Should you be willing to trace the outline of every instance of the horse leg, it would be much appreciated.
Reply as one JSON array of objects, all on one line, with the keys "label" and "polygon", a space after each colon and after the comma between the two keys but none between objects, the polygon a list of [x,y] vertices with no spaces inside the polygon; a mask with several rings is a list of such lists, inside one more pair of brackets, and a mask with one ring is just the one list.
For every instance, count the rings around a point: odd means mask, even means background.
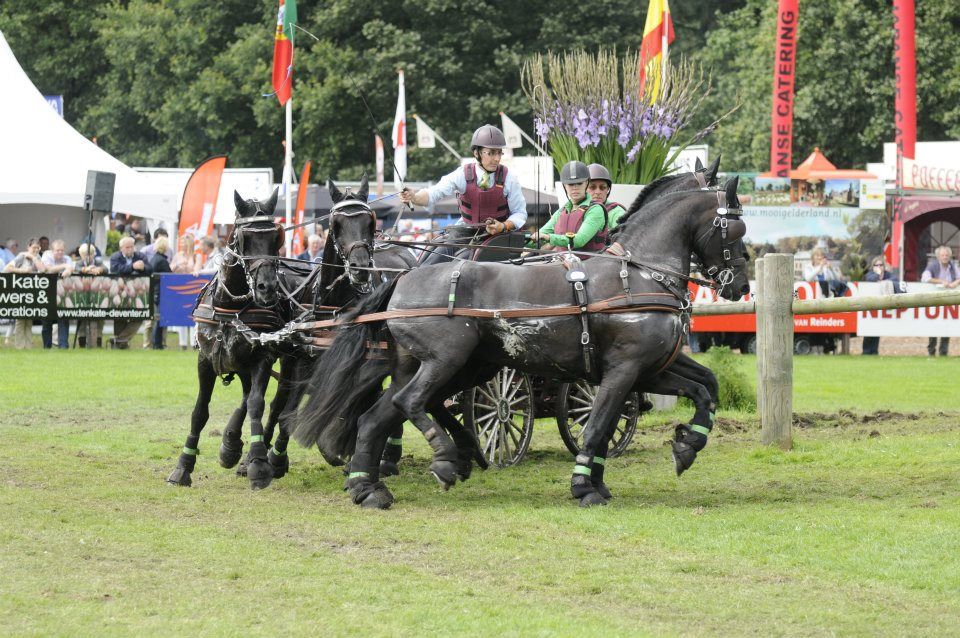
[{"label": "horse leg", "polygon": [[278,382],[276,394],[270,404],[269,415],[264,425],[264,443],[269,448],[273,440],[274,431],[287,404],[287,400],[291,390],[291,383],[295,373],[295,361],[289,356],[283,356],[280,362],[280,376]]},{"label": "horse leg", "polygon": [[599,444],[598,449],[593,458],[590,478],[594,488],[598,494],[606,500],[610,500],[613,496],[609,489],[604,482],[605,467],[610,445],[616,425],[620,417],[620,413],[616,414],[607,427],[603,440]]},{"label": "horse leg", "polygon": [[199,392],[191,418],[191,431],[186,440],[183,451],[179,457],[177,466],[166,480],[168,484],[188,487],[192,485],[191,474],[194,468],[198,452],[200,435],[209,417],[209,404],[216,379],[216,375],[209,361],[202,356],[198,358],[198,370]]},{"label": "horse leg", "polygon": [[595,399],[593,408],[585,429],[583,446],[576,458],[576,463],[571,480],[571,492],[574,498],[579,499],[581,508],[606,504],[607,500],[596,488],[592,479],[593,475],[594,457],[604,459],[598,465],[604,465],[613,419],[619,418],[624,401],[636,378],[633,367],[629,365],[622,365],[605,371]]},{"label": "horse leg", "polygon": [[402,455],[403,422],[401,420],[390,432],[385,444],[380,463],[380,475],[383,477],[395,476],[401,474],[398,465]]},{"label": "horse leg", "polygon": [[269,358],[265,358],[254,365],[251,377],[251,387],[247,399],[247,410],[250,416],[251,445],[249,449],[247,475],[250,482],[250,487],[255,490],[266,488],[273,480],[273,470],[267,459],[267,448],[264,440],[262,418],[265,405],[265,395],[269,379],[272,362]]},{"label": "horse leg", "polygon": [[716,404],[709,389],[716,386],[716,380],[713,374],[707,370],[709,378],[706,385],[680,375],[668,370],[652,381],[644,384],[645,388],[657,393],[688,397],[694,402],[696,409],[693,417],[688,425],[678,425],[671,443],[675,469],[678,476],[691,467],[697,455],[705,446],[715,418]]},{"label": "horse leg", "polygon": [[443,400],[430,406],[429,411],[434,418],[451,436],[457,447],[457,477],[462,481],[467,480],[471,474],[474,461],[483,470],[489,469],[489,463],[485,457],[477,439],[472,430],[464,426],[445,405]]},{"label": "horse leg", "polygon": [[[288,363],[286,357],[281,363],[281,386],[285,384],[288,389],[283,407],[278,417],[279,431],[277,438],[269,449],[267,459],[273,469],[274,480],[282,477],[289,471],[289,458],[287,454],[290,432],[288,427],[295,417],[298,405],[306,387],[298,382],[302,377],[302,366],[311,361],[292,359]],[[274,404],[271,404],[271,420],[273,417]]]},{"label": "horse leg", "polygon": [[222,467],[229,468],[236,466],[242,456],[243,442],[241,438],[242,426],[247,413],[246,401],[250,388],[250,379],[248,373],[237,373],[241,381],[243,396],[240,406],[233,413],[223,433],[219,453],[219,462]]},{"label": "horse leg", "polygon": [[384,483],[380,481],[380,459],[383,453],[383,446],[387,437],[398,425],[402,427],[403,416],[393,403],[393,396],[397,386],[394,382],[377,400],[372,407],[359,417],[355,452],[351,460],[346,486],[354,503],[366,508],[387,509],[393,504],[394,498]]}]

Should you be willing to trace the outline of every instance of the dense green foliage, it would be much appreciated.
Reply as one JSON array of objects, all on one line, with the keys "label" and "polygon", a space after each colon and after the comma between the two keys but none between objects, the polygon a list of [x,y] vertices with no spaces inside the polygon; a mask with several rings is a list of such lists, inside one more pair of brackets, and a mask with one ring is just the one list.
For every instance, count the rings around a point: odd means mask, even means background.
[{"label": "dense green foliage", "polygon": [[[42,93],[64,94],[67,120],[119,158],[132,165],[194,165],[211,154],[227,153],[233,166],[282,164],[283,111],[269,94],[276,1],[122,0],[81,4],[67,0],[21,0],[0,5],[0,27],[19,60]],[[317,174],[351,178],[373,165],[372,123],[353,85],[361,87],[382,131],[388,136],[396,98],[396,68],[406,69],[408,113],[419,113],[442,135],[465,152],[471,130],[505,110],[532,133],[531,110],[520,88],[519,64],[529,53],[584,47],[614,46],[623,51],[639,46],[646,4],[635,0],[598,0],[588,3],[531,1],[515,3],[396,0],[299,0],[300,22],[320,40],[298,33],[294,108],[297,167],[308,157],[320,162]],[[801,5],[796,112],[795,160],[818,144],[841,167],[879,159],[881,142],[893,139],[892,10],[881,0],[830,0]],[[703,126],[739,100],[742,106],[708,141],[728,159],[724,166],[745,170],[766,168],[768,149],[775,3],[764,0],[703,0],[673,3],[677,53],[686,53],[712,73],[715,87],[698,122]],[[960,6],[953,0],[926,0],[918,4],[919,136],[931,140],[960,137],[960,105],[952,98],[960,89]],[[410,175],[414,178],[434,177],[450,163],[444,150],[411,150]]]},{"label": "dense green foliage", "polygon": [[725,410],[731,410],[752,411],[756,409],[756,389],[749,379],[743,365],[743,359],[739,353],[735,353],[727,346],[716,346],[710,348],[706,354],[702,363],[712,370],[717,378],[719,385],[719,408]]}]

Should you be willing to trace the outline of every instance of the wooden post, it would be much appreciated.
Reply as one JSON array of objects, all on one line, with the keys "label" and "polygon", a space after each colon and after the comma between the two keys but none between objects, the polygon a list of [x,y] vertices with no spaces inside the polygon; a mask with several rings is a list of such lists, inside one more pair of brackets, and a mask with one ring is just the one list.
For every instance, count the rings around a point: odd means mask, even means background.
[{"label": "wooden post", "polygon": [[[763,332],[763,328],[758,315],[756,318],[756,348],[757,388],[757,414],[763,415],[763,399],[764,393],[763,389],[764,375],[763,365],[764,359],[763,352],[767,341],[767,337]],[[755,303],[762,298],[764,265],[763,258],[758,258],[755,263],[755,288],[753,298]]]},{"label": "wooden post", "polygon": [[786,254],[766,254],[762,268],[763,282],[761,286],[762,294],[757,305],[758,338],[762,333],[765,343],[761,348],[763,363],[758,365],[764,377],[757,382],[763,399],[757,403],[761,406],[761,442],[766,445],[776,445],[783,449],[790,449],[792,445],[792,387],[793,355],[793,310],[794,256]]}]

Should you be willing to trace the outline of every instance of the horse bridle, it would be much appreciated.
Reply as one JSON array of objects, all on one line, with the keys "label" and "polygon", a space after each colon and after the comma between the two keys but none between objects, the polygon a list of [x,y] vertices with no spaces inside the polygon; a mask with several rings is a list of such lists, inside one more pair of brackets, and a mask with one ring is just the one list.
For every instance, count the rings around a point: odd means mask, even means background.
[{"label": "horse bridle", "polygon": [[[234,301],[242,301],[252,298],[254,289],[254,279],[259,269],[265,265],[278,262],[278,256],[263,255],[251,256],[244,255],[244,236],[248,233],[274,233],[282,236],[283,226],[275,223],[272,217],[267,215],[262,209],[259,202],[254,201],[253,204],[256,208],[256,215],[248,218],[241,218],[235,221],[234,230],[225,251],[224,266],[233,267],[239,264],[243,271],[248,287],[248,292],[242,295],[235,295],[227,288],[226,282],[217,274],[224,292]],[[264,224],[269,222],[269,226],[253,227],[254,224]]]},{"label": "horse bridle", "polygon": [[[728,241],[729,229],[730,222],[741,222],[742,206],[730,206],[725,191],[720,188],[715,191],[717,198],[717,206],[711,227],[706,230],[696,238],[695,243],[702,253],[706,253],[705,247],[710,240],[719,233],[719,237],[722,260],[722,267],[710,266],[704,274],[717,281],[720,285],[718,292],[733,282],[735,268],[744,266],[746,261],[742,256],[734,257],[730,247],[734,246],[742,237]],[[705,187],[700,188],[705,191],[709,189]]]},{"label": "horse bridle", "polygon": [[[332,243],[339,259],[343,262],[345,271],[352,285],[356,288],[365,288],[369,286],[369,281],[361,282],[357,280],[359,271],[351,266],[350,258],[354,251],[361,248],[365,248],[372,259],[374,248],[372,242],[368,240],[356,240],[344,249],[341,249],[338,239],[334,234]],[[344,199],[337,203],[331,208],[330,217],[330,232],[333,233],[334,227],[333,221],[336,216],[351,217],[368,214],[376,225],[376,214],[365,201],[353,199]],[[357,210],[346,211],[350,208],[354,208]],[[359,292],[368,292],[368,290],[362,290]]]}]

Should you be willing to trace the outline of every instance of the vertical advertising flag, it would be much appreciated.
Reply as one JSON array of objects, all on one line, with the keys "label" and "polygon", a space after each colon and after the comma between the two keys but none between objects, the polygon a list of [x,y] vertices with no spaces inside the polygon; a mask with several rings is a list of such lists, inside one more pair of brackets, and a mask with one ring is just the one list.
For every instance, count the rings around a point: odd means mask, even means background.
[{"label": "vertical advertising flag", "polygon": [[292,255],[297,255],[304,252],[303,227],[306,199],[309,188],[309,184],[311,169],[311,160],[305,163],[298,186],[298,192],[296,206],[296,214],[295,221],[296,227],[293,232],[292,247]]},{"label": "vertical advertising flag", "polygon": [[403,182],[406,178],[407,166],[406,122],[405,111],[405,95],[404,72],[399,70],[399,85],[397,106],[392,135],[392,143],[394,151],[394,186],[397,191],[401,191]]},{"label": "vertical advertising flag", "polygon": [[[659,96],[664,65],[667,53],[667,48],[675,39],[674,30],[669,8],[668,0],[650,0],[647,13],[641,46],[640,57],[640,90],[641,96],[646,88],[651,102]],[[646,86],[649,81],[651,86]]]},{"label": "vertical advertising flag", "polygon": [[775,176],[785,178],[789,177],[792,166],[792,134],[793,108],[799,0],[779,0],[774,68],[773,91],[773,101],[771,123],[770,172]]},{"label": "vertical advertising flag", "polygon": [[384,148],[383,141],[379,134],[375,134],[375,146],[376,168],[377,196],[379,197],[383,195],[384,183]]},{"label": "vertical advertising flag", "polygon": [[178,222],[178,236],[190,235],[194,238],[195,248],[199,252],[199,239],[212,234],[214,216],[222,174],[227,162],[227,156],[219,155],[207,159],[196,168],[185,186]]},{"label": "vertical advertising flag", "polygon": [[902,189],[904,185],[904,159],[915,159],[916,129],[916,70],[915,47],[915,0],[893,0],[895,94],[895,112],[896,178],[897,194],[894,198],[893,217],[891,227],[891,254],[897,259],[891,263],[903,272],[903,204]]},{"label": "vertical advertising flag", "polygon": [[279,0],[279,5],[276,28],[272,77],[272,84],[280,105],[285,105],[292,95],[293,71],[293,33],[297,18],[296,0]]}]

